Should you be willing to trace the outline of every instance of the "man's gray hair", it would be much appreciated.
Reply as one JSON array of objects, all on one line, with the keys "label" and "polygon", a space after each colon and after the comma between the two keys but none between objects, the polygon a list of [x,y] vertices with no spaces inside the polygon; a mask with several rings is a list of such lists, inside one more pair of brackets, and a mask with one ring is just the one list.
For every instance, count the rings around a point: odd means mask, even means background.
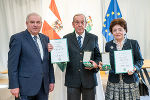
[{"label": "man's gray hair", "polygon": [[73,23],[76,16],[78,16],[83,15],[85,19],[85,23],[86,22],[86,18],[84,14],[80,13],[76,14],[75,14],[73,18]]},{"label": "man's gray hair", "polygon": [[26,23],[28,21],[30,16],[35,15],[40,17],[40,18],[42,22],[42,18],[38,13],[32,12],[34,13],[29,13],[26,18]]}]

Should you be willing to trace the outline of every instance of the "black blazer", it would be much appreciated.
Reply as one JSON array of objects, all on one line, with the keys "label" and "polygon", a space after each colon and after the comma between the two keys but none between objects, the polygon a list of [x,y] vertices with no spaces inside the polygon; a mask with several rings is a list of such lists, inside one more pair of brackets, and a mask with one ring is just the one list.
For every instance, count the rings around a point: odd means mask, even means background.
[{"label": "black blazer", "polygon": [[[132,50],[133,54],[134,66],[135,66],[137,71],[132,75],[128,75],[127,73],[123,74],[123,81],[126,83],[131,83],[135,82],[139,80],[137,73],[141,68],[143,64],[143,60],[144,60],[141,54],[140,47],[137,41],[135,40],[127,39],[123,46],[123,50],[133,49]],[[117,51],[116,45],[113,41],[113,40],[111,41],[106,43],[105,50],[106,52],[110,52],[110,61],[112,69],[112,70],[109,71],[109,75],[108,80],[113,83],[118,83],[120,81],[119,74],[115,74],[115,70],[114,57],[114,51]]]},{"label": "black blazer", "polygon": [[92,53],[91,61],[92,60],[93,60],[98,63],[101,59],[101,57],[98,44],[98,38],[97,36],[87,32],[86,30],[85,32],[85,36],[83,44],[81,50],[78,44],[75,32],[65,35],[64,38],[67,38],[68,43],[69,55],[70,62],[68,62],[66,71],[65,80],[65,86],[77,88],[81,86],[81,85],[85,88],[91,88],[96,86],[97,84],[96,71],[97,73],[98,69],[94,69],[90,70],[84,69],[83,61],[82,63],[84,51],[91,51]]}]

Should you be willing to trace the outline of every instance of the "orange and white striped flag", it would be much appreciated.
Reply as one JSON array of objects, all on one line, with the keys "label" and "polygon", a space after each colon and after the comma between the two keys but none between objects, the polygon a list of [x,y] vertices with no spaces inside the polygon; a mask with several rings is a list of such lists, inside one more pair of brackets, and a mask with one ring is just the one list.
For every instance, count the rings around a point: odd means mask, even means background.
[{"label": "orange and white striped flag", "polygon": [[60,32],[62,28],[63,28],[61,19],[56,5],[55,0],[51,0],[51,1],[50,5],[48,9],[49,9],[47,13],[46,14],[45,18],[44,19],[42,30],[42,33],[48,36],[50,40],[55,39],[60,39],[61,38],[60,35],[61,37]]}]

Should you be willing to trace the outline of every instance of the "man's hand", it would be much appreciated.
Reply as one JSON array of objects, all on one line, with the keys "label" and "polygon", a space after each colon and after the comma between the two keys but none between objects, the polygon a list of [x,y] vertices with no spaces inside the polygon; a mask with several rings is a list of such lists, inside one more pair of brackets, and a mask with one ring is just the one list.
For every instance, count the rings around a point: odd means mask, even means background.
[{"label": "man's hand", "polygon": [[19,88],[14,88],[16,89],[11,89],[10,91],[12,95],[14,95],[17,99],[19,96]]},{"label": "man's hand", "polygon": [[49,86],[49,92],[52,92],[54,89],[54,83],[50,83]]},{"label": "man's hand", "polygon": [[53,48],[52,44],[48,43],[48,52],[50,52],[54,49]]},{"label": "man's hand", "polygon": [[94,68],[97,68],[97,64],[92,60],[88,61],[91,62],[94,67],[88,68],[90,67],[85,67],[85,69],[89,69],[90,70]]}]

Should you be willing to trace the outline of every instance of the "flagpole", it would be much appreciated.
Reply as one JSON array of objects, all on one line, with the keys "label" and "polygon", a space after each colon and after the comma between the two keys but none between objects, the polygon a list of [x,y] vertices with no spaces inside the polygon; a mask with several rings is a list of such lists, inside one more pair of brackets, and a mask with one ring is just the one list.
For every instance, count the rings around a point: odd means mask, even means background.
[{"label": "flagpole", "polygon": [[[102,11],[103,13],[102,13],[102,17],[101,17],[102,18],[102,22],[104,22],[105,14],[104,14],[104,7],[103,7],[105,5],[105,1],[103,0],[101,2],[103,2],[101,3]],[[104,43],[102,45],[103,45],[102,52],[105,52],[105,39],[104,36],[102,35],[102,39],[103,41],[102,42]],[[103,23],[102,23],[102,26],[103,26]],[[102,4],[103,3],[103,4]]]}]

